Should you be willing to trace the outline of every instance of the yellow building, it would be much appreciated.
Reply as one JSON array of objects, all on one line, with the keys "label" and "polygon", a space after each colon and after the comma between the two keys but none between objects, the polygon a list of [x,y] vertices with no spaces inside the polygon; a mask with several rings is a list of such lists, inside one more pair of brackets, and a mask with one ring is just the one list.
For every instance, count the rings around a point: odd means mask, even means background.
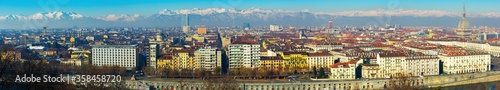
[{"label": "yellow building", "polygon": [[[79,59],[69,59],[67,60],[61,60],[60,63],[65,65],[76,66],[81,66],[82,64],[82,61]],[[86,63],[85,60],[83,63]]]},{"label": "yellow building", "polygon": [[182,69],[195,69],[199,68],[199,62],[195,61],[194,58],[194,50],[189,49],[186,49],[182,50],[174,50],[173,53],[173,65],[176,65],[173,67],[179,70]]},{"label": "yellow building", "polygon": [[175,64],[174,66],[173,59],[173,57],[169,55],[166,55],[162,57],[157,59],[157,68],[161,69],[162,68],[168,67],[169,68],[174,68]]},{"label": "yellow building", "polygon": [[191,36],[187,38],[186,37],[186,41],[190,41],[195,40],[198,42],[204,42],[205,41],[205,37],[203,36],[201,36],[197,34]]},{"label": "yellow building", "polygon": [[223,48],[227,48],[228,46],[231,42],[231,37],[223,37],[221,38],[222,46]]},{"label": "yellow building", "polygon": [[284,62],[283,58],[282,58],[279,56],[262,56],[260,62],[260,67],[263,67],[269,70],[283,70],[284,66]]},{"label": "yellow building", "polygon": [[89,54],[90,54],[92,53],[88,50],[76,50],[71,53],[71,58],[74,59],[79,59],[81,55],[82,56],[85,58],[89,58]]},{"label": "yellow building", "polygon": [[74,43],[75,42],[75,38],[73,37],[71,37],[70,40],[71,43]]},{"label": "yellow building", "polygon": [[288,71],[292,71],[297,70],[299,72],[307,72],[308,70],[308,65],[307,61],[308,57],[306,52],[283,52],[282,54],[281,52],[281,57],[283,57],[284,63],[285,68],[289,68]]}]

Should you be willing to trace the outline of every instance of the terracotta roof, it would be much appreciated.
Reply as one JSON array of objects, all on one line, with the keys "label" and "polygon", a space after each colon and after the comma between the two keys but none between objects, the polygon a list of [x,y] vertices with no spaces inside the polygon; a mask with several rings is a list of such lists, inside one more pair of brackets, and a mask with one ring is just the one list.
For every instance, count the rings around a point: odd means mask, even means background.
[{"label": "terracotta roof", "polygon": [[317,53],[308,53],[309,58],[310,57],[321,56],[334,56],[332,54],[325,52],[321,52]]},{"label": "terracotta roof", "polygon": [[344,50],[341,49],[334,49],[331,51],[340,52]]},{"label": "terracotta roof", "polygon": [[261,58],[260,56],[261,60],[282,60],[284,59],[280,56],[261,56]]},{"label": "terracotta roof", "polygon": [[404,57],[408,56],[408,53],[407,52],[397,51],[391,51],[387,52],[381,53],[380,54],[379,53],[380,57]]},{"label": "terracotta roof", "polygon": [[359,37],[355,37],[358,38],[372,38],[372,36],[357,36]]},{"label": "terracotta roof", "polygon": [[252,41],[254,40],[250,41],[252,40],[237,40],[230,43],[233,44],[258,44],[258,42],[256,41]]},{"label": "terracotta roof", "polygon": [[172,60],[174,58],[170,55],[165,55],[159,58],[159,59]]},{"label": "terracotta roof", "polygon": [[339,66],[343,66],[343,68],[349,68],[349,64],[355,64],[357,61],[353,59],[354,60],[350,60],[347,62],[339,62],[329,66],[332,68],[339,68]]},{"label": "terracotta roof", "polygon": [[283,52],[284,55],[297,54],[307,55],[307,52]]}]

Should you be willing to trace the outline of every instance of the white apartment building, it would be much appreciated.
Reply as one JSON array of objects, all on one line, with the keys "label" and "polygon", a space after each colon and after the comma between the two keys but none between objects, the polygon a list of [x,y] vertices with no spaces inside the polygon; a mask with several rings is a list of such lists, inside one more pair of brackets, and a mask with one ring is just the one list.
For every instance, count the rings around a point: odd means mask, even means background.
[{"label": "white apartment building", "polygon": [[326,53],[308,53],[307,62],[310,70],[311,69],[315,66],[318,68],[323,67],[328,68],[328,66],[333,65],[335,61],[336,58],[331,54],[329,53],[324,52]]},{"label": "white apartment building", "polygon": [[182,31],[185,33],[189,33],[190,29],[190,26],[182,26]]},{"label": "white apartment building", "polygon": [[197,64],[201,66],[199,67],[208,71],[212,71],[214,68],[219,67],[223,67],[221,65],[222,56],[221,58],[222,53],[221,51],[215,48],[207,47],[206,48],[202,48],[195,51],[194,56],[195,54],[195,60],[200,64]]},{"label": "white apartment building", "polygon": [[494,42],[488,43],[477,41],[465,42],[459,41],[441,40],[435,40],[433,41],[427,41],[428,43],[444,45],[453,46],[457,46],[465,48],[470,49],[481,51],[487,52],[488,53],[496,57],[500,57],[500,44],[498,42]]},{"label": "white apartment building", "polygon": [[136,65],[138,51],[136,45],[94,45],[96,46],[92,46],[92,65],[101,66],[115,66],[132,68],[137,66],[137,63]]},{"label": "white apartment building", "polygon": [[471,51],[459,52],[443,52],[445,51],[452,51],[445,48],[446,49],[439,51],[443,53],[438,54],[440,60],[443,62],[443,72],[447,74],[459,74],[477,72],[485,72],[490,70],[490,68],[491,58],[489,54]]},{"label": "white apartment building", "polygon": [[158,49],[158,45],[155,43],[150,43],[150,45],[146,48],[148,49],[147,54],[148,55],[147,58],[148,59],[146,63],[148,67],[149,66],[155,68],[156,68]]},{"label": "white apartment building", "polygon": [[235,41],[230,44],[228,48],[229,54],[228,53],[229,61],[229,68],[238,68],[242,67],[251,68],[258,68],[260,63],[260,45],[255,41]]},{"label": "white apartment building", "polygon": [[413,76],[418,76],[435,75],[439,75],[439,59],[437,56],[433,55],[426,55],[422,56],[416,56],[406,57],[406,60],[408,64],[407,69],[408,75]]},{"label": "white apartment building", "polygon": [[389,77],[395,74],[401,73],[402,74],[406,74],[412,76],[416,76],[435,75],[439,75],[439,60],[437,56],[429,55],[411,55],[411,56],[406,53],[400,52],[396,52],[398,53],[386,53],[378,54],[377,57],[377,64],[378,64],[381,71],[379,72],[385,77]]},{"label": "white apartment building", "polygon": [[376,78],[384,78],[384,77],[380,71],[381,71],[378,64],[362,64],[362,73],[361,77],[364,78],[371,78],[369,79]]},{"label": "white apartment building", "polygon": [[383,54],[377,54],[377,64],[379,64],[380,71],[382,76],[387,77],[389,77],[393,75],[393,74],[402,73],[409,73],[406,71],[408,65],[405,59],[406,55],[402,53],[385,53]]},{"label": "white apartment building", "polygon": [[487,50],[488,53],[496,57],[500,57],[500,44],[498,43],[492,43],[488,45],[490,45],[490,46]]},{"label": "white apartment building", "polygon": [[273,24],[269,26],[270,29],[268,30],[275,31],[280,31],[280,26],[279,25],[275,25]]},{"label": "white apartment building", "polygon": [[329,74],[331,80],[351,80],[355,79],[356,62],[358,62],[354,60],[350,60],[349,62],[341,62],[331,65],[330,72],[331,72],[330,75]]}]

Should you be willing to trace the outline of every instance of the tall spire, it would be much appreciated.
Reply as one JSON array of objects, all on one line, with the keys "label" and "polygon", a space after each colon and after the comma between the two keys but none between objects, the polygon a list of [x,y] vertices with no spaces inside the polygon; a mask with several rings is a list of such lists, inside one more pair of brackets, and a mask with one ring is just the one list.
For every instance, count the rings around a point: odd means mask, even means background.
[{"label": "tall spire", "polygon": [[465,0],[463,0],[463,16],[461,17],[465,18],[466,16],[465,4]]},{"label": "tall spire", "polygon": [[189,26],[189,17],[187,13],[185,19],[186,20],[185,23],[186,26]]}]

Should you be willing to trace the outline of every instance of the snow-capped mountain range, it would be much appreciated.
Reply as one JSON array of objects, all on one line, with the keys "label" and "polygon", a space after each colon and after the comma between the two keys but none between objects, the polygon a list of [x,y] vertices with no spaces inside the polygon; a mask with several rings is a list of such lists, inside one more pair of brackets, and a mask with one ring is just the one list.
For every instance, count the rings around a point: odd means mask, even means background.
[{"label": "snow-capped mountain range", "polygon": [[[173,27],[180,26],[182,15],[189,15],[191,25],[224,26],[239,26],[243,23],[250,23],[254,26],[266,26],[270,24],[276,24],[285,26],[289,25],[300,26],[325,25],[328,20],[333,19],[335,25],[384,25],[387,23],[396,23],[404,25],[410,25],[453,26],[459,21],[462,12],[451,12],[436,10],[387,10],[379,9],[364,11],[321,12],[312,12],[308,10],[289,10],[253,8],[241,10],[236,9],[216,8],[211,8],[203,9],[196,8],[192,9],[185,9],[175,10],[165,9],[157,13],[150,16],[145,16],[138,14],[121,14],[119,15],[113,14],[98,16],[87,16],[73,12],[64,12],[56,11],[54,12],[38,13],[31,15],[12,15],[0,16],[0,28],[39,28],[44,26],[59,27],[71,27],[75,25],[83,27],[117,27],[140,26],[148,27],[152,26],[157,27]],[[471,24],[476,25],[481,25],[483,24],[493,26],[500,25],[487,22],[495,22],[500,20],[500,13],[496,12],[490,12],[488,13],[468,13],[467,17],[470,18]],[[473,21],[478,21],[481,20],[479,24]]]}]

